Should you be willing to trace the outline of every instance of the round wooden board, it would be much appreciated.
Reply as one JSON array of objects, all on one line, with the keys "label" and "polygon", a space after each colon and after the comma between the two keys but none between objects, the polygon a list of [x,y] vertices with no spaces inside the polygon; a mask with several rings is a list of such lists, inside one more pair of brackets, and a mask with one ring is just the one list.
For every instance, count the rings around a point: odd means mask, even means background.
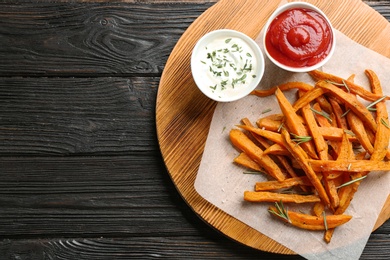
[{"label": "round wooden board", "polygon": [[[280,2],[272,0],[267,1],[249,0],[221,0],[203,13],[186,31],[178,41],[167,62],[161,78],[156,105],[156,124],[158,138],[162,155],[168,171],[179,192],[192,209],[206,222],[227,236],[245,245],[261,250],[275,253],[288,254],[296,254],[294,252],[232,217],[203,199],[194,189],[194,183],[200,163],[211,120],[216,104],[201,93],[196,86],[192,78],[190,66],[190,58],[193,47],[199,38],[209,31],[222,28],[234,29],[243,32],[253,38],[257,37],[270,14],[276,9]],[[329,1],[307,1],[321,8],[329,17],[334,27],[357,42],[383,55],[390,57],[390,25],[385,18],[360,0],[331,0]],[[390,195],[377,221],[375,228],[383,224],[390,216]]]}]

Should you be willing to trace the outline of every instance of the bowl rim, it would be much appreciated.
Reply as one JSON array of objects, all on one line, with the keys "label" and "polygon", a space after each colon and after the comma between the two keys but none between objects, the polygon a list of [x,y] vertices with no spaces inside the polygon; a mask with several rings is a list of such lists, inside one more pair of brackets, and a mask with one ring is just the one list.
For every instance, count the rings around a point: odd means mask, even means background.
[{"label": "bowl rim", "polygon": [[[213,100],[220,102],[228,102],[235,101],[244,97],[248,95],[259,85],[262,78],[264,74],[265,68],[265,61],[263,53],[260,47],[256,41],[244,33],[236,30],[223,28],[219,29],[213,30],[203,35],[196,43],[192,51],[191,58],[191,68],[192,78],[194,79],[195,83],[204,95]],[[222,98],[212,94],[207,88],[206,90],[205,84],[202,84],[201,78],[199,74],[196,69],[198,66],[194,63],[198,61],[197,60],[196,55],[201,47],[211,39],[220,35],[224,35],[226,37],[233,36],[241,39],[245,41],[256,55],[258,66],[257,65],[256,77],[251,83],[245,86],[245,88],[236,95],[231,96]]]},{"label": "bowl rim", "polygon": [[[335,30],[332,24],[327,16],[321,9],[314,5],[310,3],[304,2],[290,2],[285,4],[278,7],[271,15],[268,19],[263,29],[263,36],[262,43],[264,47],[264,51],[267,57],[277,66],[285,70],[292,72],[306,72],[311,71],[317,69],[321,67],[330,60],[333,55],[336,47],[336,35]],[[307,67],[292,67],[281,63],[273,58],[269,53],[266,47],[266,36],[268,29],[270,25],[277,16],[283,12],[294,8],[305,8],[313,10],[317,12],[324,17],[330,26],[331,31],[332,35],[332,46],[330,51],[326,57],[321,61],[314,65]]]}]

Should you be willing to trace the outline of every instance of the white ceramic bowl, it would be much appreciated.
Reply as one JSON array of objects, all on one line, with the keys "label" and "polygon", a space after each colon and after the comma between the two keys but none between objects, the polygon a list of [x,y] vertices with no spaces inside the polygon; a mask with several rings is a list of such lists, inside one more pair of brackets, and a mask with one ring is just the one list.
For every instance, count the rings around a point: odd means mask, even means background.
[{"label": "white ceramic bowl", "polygon": [[[327,63],[332,56],[334,52],[336,45],[336,40],[335,33],[330,21],[326,15],[317,7],[311,4],[303,2],[291,2],[277,8],[272,14],[268,20],[264,28],[263,42],[264,50],[267,56],[274,64],[283,69],[288,71],[295,72],[306,72],[311,71],[317,69]],[[268,51],[266,45],[266,34],[271,24],[275,18],[285,11],[294,8],[303,8],[313,10],[317,12],[325,18],[329,25],[331,29],[332,36],[333,36],[331,49],[327,56],[323,60],[316,64],[311,66],[303,67],[291,67],[281,63],[273,58]]]},{"label": "white ceramic bowl", "polygon": [[[220,29],[208,33],[201,38],[196,44],[193,50],[191,58],[191,69],[194,80],[199,89],[209,98],[221,102],[228,102],[237,100],[250,94],[258,85],[264,73],[264,57],[258,45],[253,39],[242,33],[234,30],[226,29]],[[218,58],[226,60],[225,61],[217,62]],[[236,74],[238,71],[243,71],[242,74]],[[236,61],[236,65],[230,65]],[[231,70],[236,66],[237,70]],[[242,46],[242,52],[239,51]]]}]

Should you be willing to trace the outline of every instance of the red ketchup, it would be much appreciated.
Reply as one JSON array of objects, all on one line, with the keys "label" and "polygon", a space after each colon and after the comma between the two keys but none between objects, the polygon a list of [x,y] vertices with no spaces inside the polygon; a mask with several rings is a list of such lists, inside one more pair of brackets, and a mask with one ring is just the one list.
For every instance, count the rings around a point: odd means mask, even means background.
[{"label": "red ketchup", "polygon": [[315,65],[324,59],[329,53],[332,46],[333,36],[331,26],[323,16],[317,12],[309,9],[301,8],[297,8],[287,10],[279,15],[272,21],[266,34],[265,44],[268,52],[274,59],[283,64],[292,67],[307,67]]}]

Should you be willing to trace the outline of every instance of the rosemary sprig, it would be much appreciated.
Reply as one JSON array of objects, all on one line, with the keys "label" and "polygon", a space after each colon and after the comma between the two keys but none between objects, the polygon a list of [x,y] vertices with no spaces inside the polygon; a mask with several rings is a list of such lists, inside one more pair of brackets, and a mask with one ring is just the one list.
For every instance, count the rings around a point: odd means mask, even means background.
[{"label": "rosemary sprig", "polygon": [[348,93],[350,93],[350,90],[347,84],[344,80],[345,79],[342,79],[342,83],[332,82],[334,81],[327,80],[325,81],[336,86],[345,87]]},{"label": "rosemary sprig", "polygon": [[275,202],[275,206],[277,210],[278,211],[275,211],[271,209],[268,210],[270,213],[275,215],[286,220],[287,222],[291,223],[291,221],[289,217],[287,208],[285,208],[283,203],[281,200],[279,203]]},{"label": "rosemary sprig", "polygon": [[242,173],[247,174],[264,174],[264,172],[258,171],[245,171]]},{"label": "rosemary sprig", "polygon": [[341,116],[341,117],[345,117],[350,111],[350,109],[346,110]]},{"label": "rosemary sprig", "polygon": [[291,140],[297,143],[297,145],[301,144],[302,143],[307,142],[313,139],[312,138],[311,136],[301,136],[291,133],[291,135],[295,138],[291,139]]},{"label": "rosemary sprig", "polygon": [[342,185],[336,187],[336,189],[337,189],[350,185],[354,183],[362,180],[366,178],[368,176],[366,175],[361,177],[360,177],[352,180],[343,184],[340,184]]},{"label": "rosemary sprig", "polygon": [[354,133],[350,130],[344,129],[343,131],[347,134],[349,134],[351,136],[356,136],[355,133]]},{"label": "rosemary sprig", "polygon": [[386,98],[388,97],[386,96],[382,96],[382,97],[373,102],[366,107],[366,108],[370,110],[371,108]]},{"label": "rosemary sprig", "polygon": [[284,126],[284,125],[283,121],[279,126],[277,130],[278,134]]},{"label": "rosemary sprig", "polygon": [[332,122],[332,120],[329,115],[328,113],[327,115],[327,113],[323,111],[319,111],[313,108],[310,108],[313,112],[324,117],[330,122]]},{"label": "rosemary sprig", "polygon": [[383,125],[387,128],[390,129],[390,127],[388,123],[386,122],[384,118],[380,118],[382,119],[380,120]]},{"label": "rosemary sprig", "polygon": [[273,110],[269,108],[264,110],[260,113],[263,114],[267,113]]}]

